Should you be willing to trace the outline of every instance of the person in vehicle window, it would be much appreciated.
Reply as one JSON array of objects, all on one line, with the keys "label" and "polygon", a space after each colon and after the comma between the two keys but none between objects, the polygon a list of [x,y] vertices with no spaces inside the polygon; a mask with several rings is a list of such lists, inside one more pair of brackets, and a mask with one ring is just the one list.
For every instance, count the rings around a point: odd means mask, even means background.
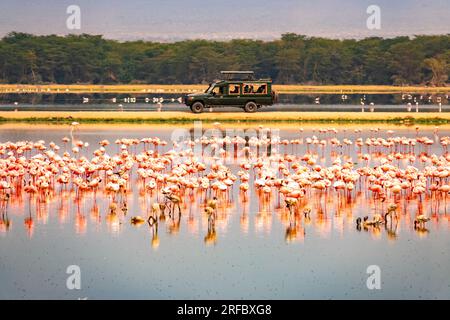
[{"label": "person in vehicle window", "polygon": [[222,95],[225,93],[225,87],[223,86],[219,86],[221,87],[215,87],[213,90],[213,94],[217,94]]},{"label": "person in vehicle window", "polygon": [[239,92],[239,86],[237,85],[235,85],[231,87],[233,89],[229,91],[231,92],[229,93],[234,94],[238,94]]},{"label": "person in vehicle window", "polygon": [[265,93],[266,87],[266,85],[262,85],[258,88],[257,93]]},{"label": "person in vehicle window", "polygon": [[253,85],[246,84],[244,87],[244,93],[254,93],[254,90]]}]

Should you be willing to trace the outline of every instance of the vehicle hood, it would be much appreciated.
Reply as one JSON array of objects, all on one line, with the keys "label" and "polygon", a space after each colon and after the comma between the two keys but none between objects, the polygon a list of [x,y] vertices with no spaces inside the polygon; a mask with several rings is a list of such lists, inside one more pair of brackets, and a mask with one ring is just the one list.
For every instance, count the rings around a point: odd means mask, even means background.
[{"label": "vehicle hood", "polygon": [[209,96],[209,94],[207,93],[190,93],[192,94],[187,94],[187,97],[196,97],[205,96]]}]

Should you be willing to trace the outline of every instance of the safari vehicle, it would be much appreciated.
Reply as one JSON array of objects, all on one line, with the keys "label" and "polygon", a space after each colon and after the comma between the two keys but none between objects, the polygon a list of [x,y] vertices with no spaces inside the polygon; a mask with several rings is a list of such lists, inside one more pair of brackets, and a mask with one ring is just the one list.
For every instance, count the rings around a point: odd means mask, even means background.
[{"label": "safari vehicle", "polygon": [[275,98],[275,94],[272,90],[272,81],[269,79],[254,79],[254,71],[220,71],[224,79],[213,82],[204,93],[189,94],[185,98],[185,104],[190,107],[192,113],[201,113],[205,107],[228,107],[230,106],[243,108],[245,112],[254,112],[264,105],[273,105]]}]

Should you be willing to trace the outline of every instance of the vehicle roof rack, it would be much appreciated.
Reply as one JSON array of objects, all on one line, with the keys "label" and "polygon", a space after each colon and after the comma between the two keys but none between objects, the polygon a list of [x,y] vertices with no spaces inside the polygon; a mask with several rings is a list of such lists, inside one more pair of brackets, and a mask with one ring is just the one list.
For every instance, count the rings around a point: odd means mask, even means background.
[{"label": "vehicle roof rack", "polygon": [[[253,80],[254,78],[254,72],[252,71],[221,71],[219,72],[223,75],[225,75],[226,80]],[[234,77],[234,75],[246,75],[246,77]]]}]

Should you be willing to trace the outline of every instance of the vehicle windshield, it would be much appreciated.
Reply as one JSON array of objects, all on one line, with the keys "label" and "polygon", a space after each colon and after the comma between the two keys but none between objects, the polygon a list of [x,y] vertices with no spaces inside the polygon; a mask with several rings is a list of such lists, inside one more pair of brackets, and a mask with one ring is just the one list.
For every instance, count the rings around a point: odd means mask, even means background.
[{"label": "vehicle windshield", "polygon": [[205,93],[211,93],[215,86],[214,82],[212,85],[211,83],[207,89],[206,89]]}]

